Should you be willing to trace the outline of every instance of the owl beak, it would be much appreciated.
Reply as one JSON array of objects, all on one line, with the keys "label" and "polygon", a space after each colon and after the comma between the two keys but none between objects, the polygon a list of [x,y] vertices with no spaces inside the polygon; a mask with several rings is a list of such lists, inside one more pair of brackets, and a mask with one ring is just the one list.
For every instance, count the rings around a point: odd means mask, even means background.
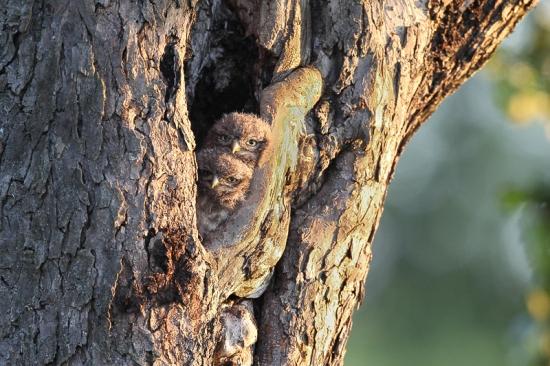
[{"label": "owl beak", "polygon": [[211,184],[211,188],[214,188],[219,185],[219,180],[217,176],[214,176]]},{"label": "owl beak", "polygon": [[235,153],[239,152],[241,148],[238,142],[239,141],[234,141],[232,145],[232,153]]}]

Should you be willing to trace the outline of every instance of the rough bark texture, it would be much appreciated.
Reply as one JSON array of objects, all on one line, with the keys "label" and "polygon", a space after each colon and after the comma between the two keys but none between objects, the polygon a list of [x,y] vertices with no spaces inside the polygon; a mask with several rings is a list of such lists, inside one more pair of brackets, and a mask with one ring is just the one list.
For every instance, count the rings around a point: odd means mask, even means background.
[{"label": "rough bark texture", "polygon": [[[217,0],[188,1],[68,0],[2,0],[0,11],[0,243],[0,364],[157,364],[210,365],[220,336],[219,313],[227,299],[250,294],[276,269],[269,289],[255,304],[259,329],[254,358],[257,365],[341,365],[354,311],[363,297],[363,287],[371,256],[371,246],[395,164],[407,140],[443,99],[479,68],[535,1],[525,0],[418,1],[408,0],[375,1]],[[201,244],[195,225],[195,150],[216,118],[235,109],[258,113],[272,124],[276,140],[258,167],[247,204],[230,219],[215,240]]]}]

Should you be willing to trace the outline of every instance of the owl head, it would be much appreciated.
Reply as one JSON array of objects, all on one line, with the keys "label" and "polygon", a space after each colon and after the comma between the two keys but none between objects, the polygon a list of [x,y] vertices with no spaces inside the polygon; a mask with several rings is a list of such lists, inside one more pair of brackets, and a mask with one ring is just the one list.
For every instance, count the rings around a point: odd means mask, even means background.
[{"label": "owl head", "polygon": [[206,138],[205,146],[209,148],[216,147],[233,154],[250,166],[254,167],[262,152],[270,142],[271,138],[271,127],[266,121],[252,114],[234,112],[224,116],[216,122],[209,132]]},{"label": "owl head", "polygon": [[234,156],[222,150],[214,148],[202,149],[197,153],[198,173],[198,186],[199,194],[202,195],[223,208],[231,210],[235,209],[246,197],[250,184],[253,173],[252,169]]}]

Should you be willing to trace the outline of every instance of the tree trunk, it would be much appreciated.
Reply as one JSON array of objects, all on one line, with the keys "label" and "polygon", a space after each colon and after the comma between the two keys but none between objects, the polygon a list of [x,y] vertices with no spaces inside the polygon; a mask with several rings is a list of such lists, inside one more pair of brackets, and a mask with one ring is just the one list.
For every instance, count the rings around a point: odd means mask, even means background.
[{"label": "tree trunk", "polygon": [[[363,288],[371,257],[371,245],[383,208],[385,194],[399,156],[409,138],[440,102],[479,68],[535,1],[528,0],[416,1],[409,0],[367,1],[154,0],[133,2],[124,0],[2,0],[0,19],[0,283],[0,364],[100,364],[211,365],[222,331],[219,318],[223,304],[248,296],[276,271],[265,294],[254,302],[258,335],[254,358],[257,365],[342,365],[353,310],[363,298]],[[196,153],[210,127],[223,113],[237,110],[257,113],[270,122],[276,138],[255,171],[253,187],[246,202],[207,244],[201,242],[196,227]]]}]

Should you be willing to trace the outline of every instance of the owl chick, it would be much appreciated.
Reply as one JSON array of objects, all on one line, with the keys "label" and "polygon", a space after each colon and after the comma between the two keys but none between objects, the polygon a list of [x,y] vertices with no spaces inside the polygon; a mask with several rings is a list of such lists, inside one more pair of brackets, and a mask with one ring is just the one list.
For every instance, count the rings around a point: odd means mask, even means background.
[{"label": "owl chick", "polygon": [[266,121],[252,114],[234,112],[224,116],[216,122],[209,132],[206,138],[205,146],[210,148],[217,147],[233,154],[252,168],[255,166],[261,155],[270,142],[271,138],[271,127]]},{"label": "owl chick", "polygon": [[215,230],[219,225],[225,221],[228,217],[246,197],[250,184],[251,179],[253,174],[253,170],[243,162],[232,155],[217,148],[209,148],[197,152],[197,161],[199,170],[198,175],[198,182],[197,215],[199,232],[203,237],[207,237],[209,233]]}]

